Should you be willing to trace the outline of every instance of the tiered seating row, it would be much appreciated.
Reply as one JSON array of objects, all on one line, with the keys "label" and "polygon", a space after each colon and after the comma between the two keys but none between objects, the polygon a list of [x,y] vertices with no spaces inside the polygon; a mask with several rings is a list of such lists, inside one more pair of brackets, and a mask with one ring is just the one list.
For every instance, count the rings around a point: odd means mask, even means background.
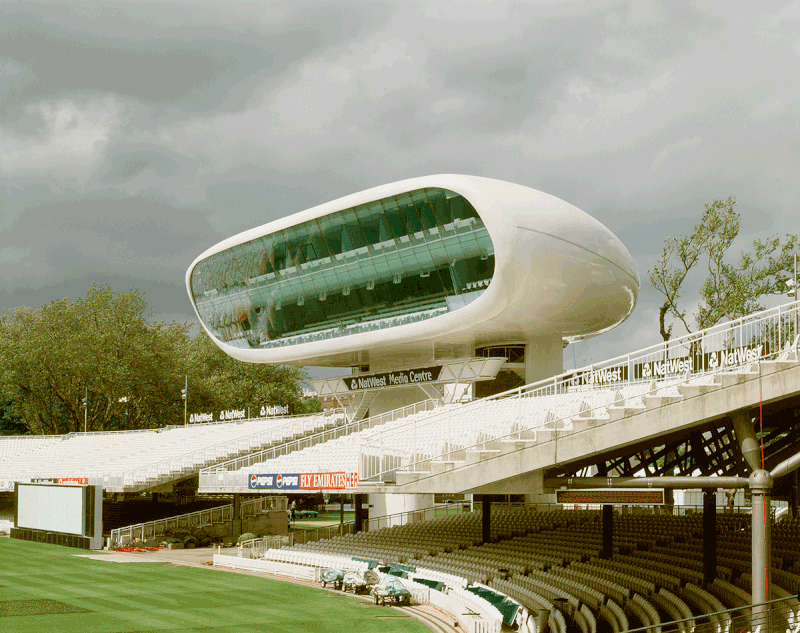
[{"label": "tiered seating row", "polygon": [[194,425],[135,431],[78,433],[21,443],[27,450],[9,450],[10,442],[0,442],[8,454],[0,462],[0,479],[17,480],[36,477],[96,477],[102,479],[106,488],[115,489],[117,485],[133,487],[157,483],[163,478],[176,477],[196,471],[205,466],[261,448],[277,441],[285,441],[342,422],[344,418],[317,414],[311,416],[257,419],[226,423]]},{"label": "tiered seating row", "polygon": [[[320,550],[341,555],[356,554],[388,561],[398,554],[409,564],[425,571],[425,578],[439,578],[448,586],[461,582],[484,584],[515,599],[532,614],[546,610],[552,627],[559,627],[555,614],[585,633],[622,630],[651,625],[658,633],[662,622],[681,620],[680,631],[691,633],[698,624],[709,622],[720,633],[731,631],[731,616],[710,614],[750,604],[749,576],[743,565],[735,568],[719,567],[720,576],[712,585],[702,586],[702,515],[674,516],[615,515],[614,557],[610,560],[599,559],[602,536],[602,520],[600,511],[571,511],[537,512],[533,508],[495,509],[492,524],[496,542],[480,545],[480,517],[478,513],[439,518],[428,522],[402,526],[295,547],[305,552]],[[718,540],[724,548],[749,538],[749,518],[745,515],[718,515]],[[783,554],[774,561],[785,568],[794,568],[800,558],[800,553],[794,525],[784,525],[777,529],[777,550]],[[780,616],[787,622],[800,622],[800,604],[795,600],[783,609]],[[788,596],[791,590],[776,581],[770,597]]]},{"label": "tiered seating row", "polygon": [[532,442],[550,440],[553,430],[570,430],[577,420],[600,420],[609,418],[607,406],[645,407],[648,399],[681,398],[675,380],[606,388],[568,388],[565,393],[482,400],[465,405],[449,405],[388,422],[377,429],[367,429],[348,435],[346,440],[325,443],[246,467],[241,472],[318,472],[350,469],[360,464],[359,471],[366,480],[373,474],[411,466],[415,470],[430,470],[435,463],[443,461],[466,461],[466,450],[480,446],[487,449],[499,449],[501,437],[510,440],[517,438]]}]

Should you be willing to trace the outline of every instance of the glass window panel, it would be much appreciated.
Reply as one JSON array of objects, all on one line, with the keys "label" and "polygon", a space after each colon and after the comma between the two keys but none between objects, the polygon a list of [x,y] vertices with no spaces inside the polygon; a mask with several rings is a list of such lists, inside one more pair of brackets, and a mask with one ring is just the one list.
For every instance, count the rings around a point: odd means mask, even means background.
[{"label": "glass window panel", "polygon": [[326,242],[325,242],[321,227],[317,221],[309,223],[309,234],[313,245],[313,249],[316,259],[321,259],[330,256]]},{"label": "glass window panel", "polygon": [[425,190],[430,205],[432,209],[437,222],[441,227],[451,222],[452,218],[450,212],[450,208],[446,201],[444,190],[431,188]]},{"label": "glass window panel", "polygon": [[284,236],[286,252],[286,268],[292,268],[302,263],[298,261],[299,251],[301,244],[305,244],[301,235],[297,235],[302,231],[299,227],[291,227],[284,230]]},{"label": "glass window panel", "polygon": [[386,205],[390,201],[395,207],[402,218],[407,230],[407,234],[412,234],[422,230],[422,225],[415,208],[408,197],[401,203],[396,198],[387,199]]},{"label": "glass window panel", "polygon": [[[275,346],[333,337],[409,323],[447,312],[446,296],[453,293],[476,293],[484,291],[494,272],[493,245],[483,224],[471,205],[460,196],[436,187],[412,192],[343,211],[235,247],[198,263],[193,272],[190,286],[201,318],[216,336],[236,346]],[[473,220],[448,227],[454,218]],[[264,277],[247,287],[244,282],[257,277]],[[203,294],[216,288],[217,294]]]},{"label": "glass window panel", "polygon": [[353,210],[349,209],[342,213],[342,217],[344,225],[344,230],[342,233],[342,245],[343,253],[360,248],[366,245],[366,240],[364,236],[359,222]]},{"label": "glass window panel", "polygon": [[227,252],[225,254],[228,265],[232,284],[238,287],[244,283],[244,276],[242,264],[244,260],[243,249],[243,245],[236,245]]},{"label": "glass window panel", "polygon": [[462,197],[461,198],[464,210],[464,218],[474,218],[480,220],[476,210],[473,206],[469,201]]},{"label": "glass window panel", "polygon": [[374,206],[370,206],[364,205],[356,209],[356,214],[360,222],[365,238],[367,244],[374,244],[381,241],[386,238],[381,237],[380,217],[381,215],[381,209]]},{"label": "glass window panel", "polygon": [[423,227],[427,229],[437,226],[437,221],[427,196],[424,191],[418,191],[413,193],[411,197],[414,205],[422,221]]},{"label": "glass window panel", "polygon": [[462,220],[466,218],[464,204],[464,198],[460,196],[454,196],[447,199],[450,207],[450,212],[451,218],[456,219]]},{"label": "glass window panel", "polygon": [[395,238],[399,238],[408,234],[403,215],[393,200],[389,199],[385,205],[384,203],[384,212],[383,216],[390,227],[391,233]]},{"label": "glass window panel", "polygon": [[339,220],[339,213],[332,216],[326,216],[318,219],[317,222],[328,250],[329,256],[333,258],[342,252],[342,226]]}]

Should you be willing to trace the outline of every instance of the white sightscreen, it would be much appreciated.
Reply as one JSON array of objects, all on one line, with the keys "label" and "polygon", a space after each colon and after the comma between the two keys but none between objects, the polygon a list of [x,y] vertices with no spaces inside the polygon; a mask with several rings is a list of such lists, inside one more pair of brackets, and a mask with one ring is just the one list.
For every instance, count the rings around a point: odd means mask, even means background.
[{"label": "white sightscreen", "polygon": [[84,535],[84,489],[80,486],[19,484],[18,488],[17,527],[73,534]]}]

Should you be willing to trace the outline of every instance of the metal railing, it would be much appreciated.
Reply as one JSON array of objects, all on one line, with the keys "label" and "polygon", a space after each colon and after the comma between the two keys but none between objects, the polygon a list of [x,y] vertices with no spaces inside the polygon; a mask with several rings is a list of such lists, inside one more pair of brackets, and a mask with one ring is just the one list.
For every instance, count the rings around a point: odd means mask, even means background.
[{"label": "metal railing", "polygon": [[[219,487],[241,487],[242,479],[236,471],[306,448],[334,439],[361,431],[378,427],[389,422],[402,419],[418,413],[433,410],[436,406],[435,400],[425,400],[391,411],[357,421],[343,423],[333,428],[247,455],[229,460],[201,470],[199,474],[199,488],[204,489]],[[232,479],[228,474],[233,475]]]},{"label": "metal railing", "polygon": [[[278,549],[356,533],[354,520],[343,523],[338,523],[306,529],[296,529],[283,535],[272,535],[241,541],[242,558],[261,558],[268,549]],[[450,504],[437,504],[431,507],[363,520],[363,532],[369,532],[409,523],[416,523],[444,516],[447,517],[473,513],[478,517],[482,512],[482,504],[479,500],[475,502],[464,501]],[[614,506],[614,512],[621,514],[626,513],[638,515],[669,516],[702,516],[704,509],[703,505],[665,505],[661,506]],[[534,504],[499,502],[491,502],[491,514],[496,515],[505,513],[509,510],[535,508],[539,512],[557,511],[570,512],[600,511],[603,505],[540,503]],[[716,506],[717,514],[738,514],[746,517],[751,514],[751,507],[747,505],[738,505],[732,508]],[[785,503],[773,500],[772,514]]]},{"label": "metal railing", "polygon": [[[549,431],[550,437],[542,440],[556,444],[558,437],[571,434],[571,420],[581,417],[592,418],[606,409],[613,401],[591,407],[580,398],[573,398],[573,409],[566,413],[549,411],[546,400],[541,407],[534,399],[560,395],[596,392],[615,388],[629,391],[625,397],[615,395],[614,401],[640,396],[651,391],[653,380],[660,386],[682,384],[758,361],[775,358],[791,349],[796,353],[800,337],[793,329],[800,302],[795,302],[764,311],[656,345],[578,369],[461,406],[456,412],[449,408],[439,413],[380,430],[360,440],[359,481],[393,481],[397,470],[430,471],[432,461],[465,461],[466,453],[496,450],[501,440],[536,439],[536,431]],[[447,444],[432,451],[428,439],[438,429],[446,429]],[[494,415],[494,408],[503,401],[510,401],[499,421]],[[477,424],[467,436],[464,421],[470,419],[476,420]],[[453,440],[460,429],[466,440],[455,446]]]},{"label": "metal railing", "polygon": [[[191,529],[215,525],[232,521],[233,517],[233,504],[226,504],[185,514],[128,526],[112,530],[110,540],[112,546],[117,546],[164,536],[168,530],[183,529]],[[244,519],[270,512],[279,511],[286,512],[288,505],[287,497],[281,496],[262,496],[254,499],[243,501],[240,506],[240,518]]]},{"label": "metal railing", "polygon": [[689,631],[693,633],[800,633],[800,614],[797,596],[788,596],[761,603],[733,608],[721,611],[711,612],[681,620],[672,621],[634,629],[629,629],[626,633],[656,633],[662,630]]},{"label": "metal railing", "polygon": [[[338,523],[306,529],[295,529],[286,535],[274,536],[267,536],[242,542],[243,557],[257,558],[262,557],[268,549],[276,549],[328,539],[339,536],[356,533],[354,520],[343,523]],[[363,520],[363,531],[367,532],[395,525],[419,522],[441,516],[452,516],[472,511],[469,503],[455,503],[453,504],[437,504],[431,507],[372,518]]]},{"label": "metal railing", "polygon": [[[313,415],[296,416],[276,418],[282,421],[289,420],[284,423],[224,442],[167,458],[124,472],[119,475],[104,475],[104,487],[111,489],[118,489],[153,485],[165,477],[171,478],[188,470],[199,470],[202,465],[228,457],[233,453],[239,453],[284,440],[287,436],[317,428],[325,424],[331,418],[344,417],[344,412],[341,408]],[[308,420],[302,428],[297,425],[298,420]],[[262,419],[266,420],[274,418],[254,418],[243,422]],[[172,428],[186,428],[181,426]],[[191,425],[195,428],[200,425]]]}]

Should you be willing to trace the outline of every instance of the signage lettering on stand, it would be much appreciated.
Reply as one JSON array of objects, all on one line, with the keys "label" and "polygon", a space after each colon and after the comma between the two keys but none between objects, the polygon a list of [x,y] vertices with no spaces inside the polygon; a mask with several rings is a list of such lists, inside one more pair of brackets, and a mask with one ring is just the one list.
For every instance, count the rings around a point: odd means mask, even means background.
[{"label": "signage lettering on stand", "polygon": [[252,474],[249,479],[248,487],[251,489],[262,489],[295,490],[299,489],[299,485],[300,475],[295,473],[290,474],[284,473],[276,474]]},{"label": "signage lettering on stand", "polygon": [[71,484],[88,485],[88,477],[71,477],[69,478],[58,478],[57,483],[62,484]]},{"label": "signage lettering on stand", "polygon": [[442,366],[431,367],[403,370],[375,374],[346,377],[342,379],[348,389],[352,391],[390,387],[406,386],[437,382],[441,373]]},{"label": "signage lettering on stand", "polygon": [[633,380],[656,379],[703,371],[712,371],[730,366],[735,366],[755,361],[764,354],[764,344],[744,346],[722,351],[708,352],[700,354],[647,362],[612,366],[589,370],[578,370],[563,380],[570,386],[605,385],[628,381],[630,370],[633,371]]},{"label": "signage lettering on stand", "polygon": [[340,490],[356,488],[358,484],[358,472],[329,472],[327,473],[290,473],[251,474],[248,483],[248,489],[295,490],[318,490],[323,489]]},{"label": "signage lettering on stand", "polygon": [[[198,412],[189,414],[189,423],[195,424],[200,423],[223,422],[248,419],[248,408],[237,409],[233,408],[220,411],[215,413],[211,412]],[[261,406],[258,412],[258,417],[270,417],[290,415],[290,405],[267,405]],[[254,408],[251,412],[255,418],[257,408]]]},{"label": "signage lettering on stand", "polygon": [[288,404],[286,405],[274,405],[262,406],[260,410],[260,417],[268,417],[288,415],[290,414],[290,408]]}]

